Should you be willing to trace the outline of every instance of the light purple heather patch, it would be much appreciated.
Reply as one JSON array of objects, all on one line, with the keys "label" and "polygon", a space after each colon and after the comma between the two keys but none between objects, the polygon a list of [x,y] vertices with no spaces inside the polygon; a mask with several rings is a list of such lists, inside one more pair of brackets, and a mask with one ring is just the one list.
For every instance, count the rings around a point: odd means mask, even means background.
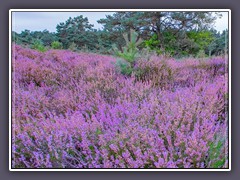
[{"label": "light purple heather patch", "polygon": [[[228,91],[226,87],[227,83],[226,61],[220,57],[202,62],[195,59],[179,61],[172,59],[163,61],[161,57],[153,57],[148,61],[139,59],[134,68],[141,68],[144,73],[139,77],[126,77],[117,72],[114,65],[115,58],[96,54],[78,53],[62,50],[52,50],[42,53],[14,45],[13,67],[14,72],[13,85],[13,104],[14,110],[13,117],[13,166],[23,168],[149,168],[207,168],[214,167],[219,158],[226,155],[227,143],[223,142],[217,153],[221,155],[212,160],[211,152],[216,149],[210,144],[218,144],[219,138],[226,139],[227,123],[226,99]],[[221,167],[227,167],[227,157]]]}]

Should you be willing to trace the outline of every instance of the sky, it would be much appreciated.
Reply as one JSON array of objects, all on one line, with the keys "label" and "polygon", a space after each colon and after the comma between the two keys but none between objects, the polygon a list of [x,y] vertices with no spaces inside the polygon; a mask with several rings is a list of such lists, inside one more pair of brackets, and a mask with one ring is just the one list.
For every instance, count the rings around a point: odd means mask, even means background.
[{"label": "sky", "polygon": [[[102,27],[101,25],[97,23],[97,20],[101,19],[106,17],[106,15],[111,15],[115,12],[13,12],[12,15],[12,30],[18,33],[25,30],[26,29],[32,31],[42,31],[46,29],[51,32],[56,32],[56,27],[60,22],[64,22],[70,17],[74,18],[75,17],[81,15],[83,15],[83,17],[87,17],[90,24],[93,24],[95,29],[101,29]],[[215,25],[215,29],[221,32],[223,30],[227,29],[228,27],[228,12],[224,12],[222,13],[222,17],[221,19],[217,18]]]}]

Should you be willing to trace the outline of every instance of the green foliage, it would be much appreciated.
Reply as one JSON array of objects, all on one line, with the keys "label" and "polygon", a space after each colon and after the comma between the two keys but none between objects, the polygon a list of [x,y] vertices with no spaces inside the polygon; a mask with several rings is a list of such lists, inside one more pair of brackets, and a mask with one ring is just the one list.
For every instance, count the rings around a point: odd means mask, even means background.
[{"label": "green foliage", "polygon": [[68,49],[72,51],[77,51],[78,50],[77,45],[73,42],[72,42],[69,47]]},{"label": "green foliage", "polygon": [[134,67],[134,64],[139,54],[138,53],[139,49],[138,51],[137,45],[138,46],[142,43],[142,39],[138,38],[138,34],[135,30],[131,29],[130,32],[130,38],[129,38],[127,33],[123,34],[124,39],[126,44],[124,48],[123,46],[123,52],[119,51],[116,47],[117,46],[113,46],[113,48],[117,56],[122,58],[127,61],[126,62],[122,61],[118,61],[116,65],[116,66],[120,68],[121,73],[125,75],[131,75],[133,71]]},{"label": "green foliage", "polygon": [[15,42],[17,44],[22,44],[21,40],[18,33],[17,33],[13,31],[12,32],[12,42]]},{"label": "green foliage", "polygon": [[[174,33],[170,31],[163,31],[162,34],[161,41],[158,37],[157,34],[154,34],[149,40],[145,41],[147,47],[150,47],[150,49],[155,51],[158,55],[163,55],[172,56],[177,52],[181,53],[182,52],[178,46],[176,35],[174,35]],[[183,39],[184,38],[179,38],[178,42],[179,41]]]},{"label": "green foliage", "polygon": [[36,42],[36,41],[40,41],[42,45],[46,47],[47,46],[51,46],[51,44],[53,41],[57,41],[57,37],[55,33],[52,33],[46,30],[42,31],[32,31],[32,32],[28,30],[25,30],[20,33],[13,32],[12,37],[13,35],[12,41],[13,39],[13,42],[17,43],[17,44],[29,47],[33,46]]},{"label": "green foliage", "polygon": [[224,142],[220,140],[216,143],[212,143],[208,146],[210,147],[209,150],[209,158],[211,162],[211,164],[210,168],[220,168],[224,166],[226,158],[221,156],[224,156],[222,155],[222,151],[224,147],[222,146],[224,146]]},{"label": "green foliage", "polygon": [[131,64],[133,64],[135,60],[137,54],[137,50],[135,49],[128,49],[127,47],[123,47],[123,52],[120,51],[116,51],[116,55],[124,59],[130,63]]},{"label": "green foliage", "polygon": [[158,46],[159,46],[160,42],[158,39],[157,34],[153,34],[155,35],[151,35],[153,36],[149,39],[144,41],[146,47],[147,47],[153,50],[154,49]]},{"label": "green foliage", "polygon": [[144,41],[144,43],[145,47],[156,52],[158,55],[161,54],[162,54],[162,52],[159,48],[160,44],[160,40],[158,38],[157,34],[152,35],[149,39],[148,39]]},{"label": "green foliage", "polygon": [[[81,15],[74,18],[70,18],[64,22],[58,24],[56,28],[57,33],[52,33],[47,30],[41,31],[33,31],[25,30],[20,33],[12,32],[12,41],[23,46],[32,47],[41,51],[44,51],[44,47],[50,47],[54,49],[69,49],[75,51],[79,50],[89,52],[87,51],[104,54],[111,54],[115,53],[122,58],[129,62],[131,67],[133,67],[135,60],[139,56],[142,49],[151,51],[158,55],[171,56],[178,58],[186,57],[190,56],[195,57],[200,55],[203,51],[210,56],[215,55],[220,55],[228,53],[228,31],[224,31],[220,33],[211,28],[216,17],[211,12],[117,12],[112,15],[107,15],[105,19],[101,19],[97,22],[103,25],[103,30],[99,30],[93,29],[93,25],[87,21],[89,20]],[[114,52],[112,52],[112,45],[115,44]],[[37,45],[36,41],[40,41],[41,43]],[[59,45],[57,42],[61,43],[63,45]],[[143,43],[140,42],[144,39]]]},{"label": "green foliage", "polygon": [[33,49],[35,49],[41,52],[45,52],[47,50],[44,46],[42,42],[39,40],[37,40],[33,43],[32,48]]},{"label": "green foliage", "polygon": [[213,49],[214,42],[215,38],[212,32],[210,31],[205,30],[203,31],[191,31],[187,33],[188,38],[192,40],[194,44],[194,47],[192,49],[192,54],[195,54],[197,58],[202,58],[206,57],[206,53],[208,53],[210,56]]},{"label": "green foliage", "polygon": [[63,44],[63,48],[66,49],[67,49],[72,45],[73,41],[79,49],[80,49],[85,46],[86,46],[91,50],[95,49],[96,48],[95,46],[97,43],[98,38],[97,37],[97,31],[92,28],[93,26],[94,25],[90,24],[89,25],[88,18],[85,17],[85,18],[81,15],[73,18],[70,17],[66,22],[63,22],[57,25],[57,35],[59,39],[59,41]]},{"label": "green foliage", "polygon": [[186,32],[193,31],[200,32],[210,28],[216,18],[211,12],[117,12],[112,15],[98,21],[98,22],[104,26],[104,30],[108,31],[112,40],[113,41],[117,41],[116,43],[118,47],[122,47],[123,41],[121,37],[121,33],[128,31],[130,28],[135,29],[139,32],[139,36],[145,41],[145,47],[149,48],[153,50],[159,54],[167,54],[171,56],[183,56],[196,53],[199,51],[200,47],[192,53],[192,48],[196,46],[190,38],[186,36]]},{"label": "green foliage", "polygon": [[85,46],[81,47],[81,49],[79,49],[83,52],[86,52],[87,53],[91,52],[88,46],[87,45],[83,45]]},{"label": "green foliage", "polygon": [[99,135],[103,133],[101,129],[97,128],[97,129],[95,133],[97,135]]},{"label": "green foliage", "polygon": [[213,35],[214,39],[211,44],[207,47],[208,53],[209,51],[209,56],[214,55],[221,55],[227,53],[228,53],[228,40],[229,42],[228,37],[228,30],[224,30],[222,33],[218,32],[217,31],[212,29],[213,30],[210,30]]},{"label": "green foliage", "polygon": [[211,32],[209,31],[201,31],[199,32],[195,31],[191,31],[187,33],[187,34],[189,38],[194,40],[194,42],[198,45],[199,49],[204,49],[211,44],[211,43],[214,39],[214,38]]},{"label": "green foliage", "polygon": [[196,56],[198,58],[205,58],[206,56],[205,51],[202,49],[200,49]]},{"label": "green foliage", "polygon": [[123,52],[117,50],[116,46],[114,47],[113,47],[115,51],[116,55],[124,59],[129,63],[131,64],[129,65],[133,68],[134,63],[136,59],[138,56],[138,51],[139,51],[137,47],[138,46],[142,43],[142,40],[140,39],[138,39],[138,34],[135,30],[131,29],[130,32],[130,38],[128,38],[128,34],[127,33],[123,34],[124,40],[125,38],[126,45],[127,46],[123,47]]},{"label": "green foliage", "polygon": [[[57,41],[58,41],[58,39],[55,33],[50,32],[46,30],[42,31],[43,32],[39,31],[35,31],[39,33],[39,37],[41,40],[44,46],[48,46],[50,47],[52,42]],[[34,31],[33,34],[35,33]]]},{"label": "green foliage", "polygon": [[133,70],[133,69],[129,63],[124,60],[120,59],[119,58],[116,62],[115,67],[116,65],[117,70],[121,72],[121,74],[129,76],[132,74]]},{"label": "green foliage", "polygon": [[146,46],[150,47],[150,48],[155,50],[158,54],[160,54],[177,57],[180,58],[182,57],[195,56],[203,58],[208,51],[208,47],[212,44],[215,38],[214,37],[212,32],[208,30],[192,30],[186,31],[182,30],[168,29],[170,30],[166,30],[162,31],[160,40],[157,36],[157,34],[154,34],[149,40],[145,41]]},{"label": "green foliage", "polygon": [[142,34],[139,28],[141,27],[139,25],[145,21],[142,18],[141,20],[142,14],[145,12],[118,12],[111,15],[107,15],[106,18],[102,19],[99,20],[98,23],[102,24],[104,28],[103,30],[104,34],[104,38],[106,41],[106,39],[112,44],[114,43],[119,48],[124,46],[125,45],[125,41],[122,35],[122,34],[130,31],[130,29],[134,29],[140,33],[140,37]]},{"label": "green foliage", "polygon": [[[181,51],[179,47],[176,45],[178,45],[177,42],[176,35],[174,35],[174,33],[170,31],[165,31],[164,33],[163,31],[163,36],[165,47],[164,45],[164,49],[165,53],[167,53],[171,56],[172,56],[176,53],[175,52],[180,50]],[[182,53],[183,55],[183,50]]]},{"label": "green foliage", "polygon": [[111,38],[110,37],[109,32],[108,32],[105,30],[99,31],[101,30],[97,31],[96,30],[97,37],[97,41],[99,41],[95,44],[96,50],[97,52],[101,54],[113,54],[112,50],[112,46],[113,42]]},{"label": "green foliage", "polygon": [[61,45],[63,44],[57,41],[53,41],[51,44],[51,48],[54,49],[62,49],[63,46]]}]

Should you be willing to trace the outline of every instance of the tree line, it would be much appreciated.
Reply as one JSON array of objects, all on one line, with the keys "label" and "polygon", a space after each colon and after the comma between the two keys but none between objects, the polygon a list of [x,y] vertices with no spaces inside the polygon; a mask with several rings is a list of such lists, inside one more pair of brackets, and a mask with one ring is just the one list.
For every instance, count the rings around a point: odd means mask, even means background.
[{"label": "tree line", "polygon": [[147,50],[160,55],[166,55],[174,57],[187,57],[191,56],[195,57],[202,56],[216,56],[228,53],[228,29],[221,32],[219,32],[212,27],[217,17],[222,16],[218,13],[206,12],[117,12],[112,15],[106,15],[106,17],[97,21],[104,27],[101,29],[94,29],[93,25],[89,23],[88,18],[81,15],[73,18],[71,17],[64,22],[59,23],[56,27],[56,32],[49,32],[48,30],[40,31],[33,31],[25,30],[20,33],[12,32],[12,41],[18,44],[42,51],[50,48],[57,49],[69,49],[73,51],[86,51],[104,54],[114,54],[114,47],[122,51],[126,43],[125,39],[130,35],[131,28],[138,33],[137,40],[141,40],[141,44],[139,46],[139,50]]}]

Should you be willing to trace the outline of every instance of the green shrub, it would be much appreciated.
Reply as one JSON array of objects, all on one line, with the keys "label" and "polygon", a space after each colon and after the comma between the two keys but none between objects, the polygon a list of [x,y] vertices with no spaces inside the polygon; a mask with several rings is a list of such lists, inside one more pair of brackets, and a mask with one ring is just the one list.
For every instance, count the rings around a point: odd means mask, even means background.
[{"label": "green shrub", "polygon": [[202,48],[201,51],[200,49],[197,55],[197,58],[205,58],[206,56],[205,52]]},{"label": "green shrub", "polygon": [[72,42],[69,47],[68,49],[72,51],[77,51],[78,50],[77,45],[73,42]]},{"label": "green shrub", "polygon": [[117,70],[121,72],[121,74],[129,76],[132,74],[133,70],[133,69],[129,63],[124,60],[120,59],[118,59],[116,63],[116,66]]},{"label": "green shrub", "polygon": [[57,41],[53,41],[51,44],[51,48],[54,49],[62,49],[63,47],[62,43],[61,43]]},{"label": "green shrub", "polygon": [[35,49],[41,52],[45,52],[47,50],[44,46],[42,42],[40,40],[36,40],[33,44],[31,48],[34,49]]}]

